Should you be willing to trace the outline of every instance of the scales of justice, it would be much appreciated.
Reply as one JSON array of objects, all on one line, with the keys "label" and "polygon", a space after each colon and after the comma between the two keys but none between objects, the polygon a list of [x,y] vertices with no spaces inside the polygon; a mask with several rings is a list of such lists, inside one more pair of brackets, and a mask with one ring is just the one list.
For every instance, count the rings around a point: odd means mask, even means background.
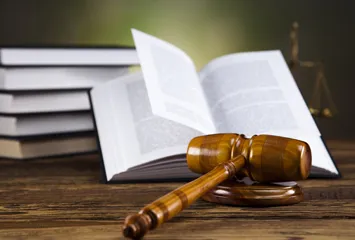
[{"label": "scales of justice", "polygon": [[291,51],[291,58],[288,64],[291,72],[299,68],[303,68],[314,69],[316,72],[316,77],[313,90],[313,93],[310,100],[307,102],[309,109],[311,113],[314,117],[331,118],[337,113],[337,109],[335,104],[332,98],[331,92],[328,85],[327,80],[325,76],[323,63],[320,61],[309,61],[299,60],[299,43],[298,39],[299,33],[299,24],[296,22],[294,22],[291,27],[290,33]]}]

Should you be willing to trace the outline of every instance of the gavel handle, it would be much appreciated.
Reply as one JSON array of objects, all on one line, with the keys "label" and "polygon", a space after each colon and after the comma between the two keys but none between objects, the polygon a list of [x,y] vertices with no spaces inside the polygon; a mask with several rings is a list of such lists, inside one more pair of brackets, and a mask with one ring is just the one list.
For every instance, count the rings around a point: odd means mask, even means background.
[{"label": "gavel handle", "polygon": [[245,158],[241,155],[240,155],[232,159],[215,167],[214,169],[202,176],[165,195],[152,203],[144,207],[138,214],[130,215],[126,218],[123,228],[123,233],[125,237],[132,238],[141,238],[150,230],[155,228],[173,217],[194,202],[208,191],[227,179],[234,177],[237,172],[245,165]]}]

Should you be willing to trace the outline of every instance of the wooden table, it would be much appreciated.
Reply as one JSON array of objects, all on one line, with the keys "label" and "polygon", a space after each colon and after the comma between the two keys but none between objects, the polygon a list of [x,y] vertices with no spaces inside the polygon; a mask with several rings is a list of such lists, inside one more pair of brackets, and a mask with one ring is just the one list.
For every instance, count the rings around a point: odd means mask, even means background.
[{"label": "wooden table", "polygon": [[[107,185],[99,183],[99,161],[97,156],[87,156],[66,159],[40,160],[25,162],[0,160],[0,239],[122,239],[121,230],[122,223],[127,214],[136,212],[146,204],[181,185],[181,183],[160,183]],[[208,203],[200,200],[158,229],[149,233],[145,239],[287,239],[291,240],[310,239],[333,239],[337,237],[344,239],[355,239],[355,142],[331,141],[328,144],[342,174],[344,178],[335,180],[308,180],[299,183],[304,187],[305,195],[305,201],[297,205],[265,208],[230,207]]]}]

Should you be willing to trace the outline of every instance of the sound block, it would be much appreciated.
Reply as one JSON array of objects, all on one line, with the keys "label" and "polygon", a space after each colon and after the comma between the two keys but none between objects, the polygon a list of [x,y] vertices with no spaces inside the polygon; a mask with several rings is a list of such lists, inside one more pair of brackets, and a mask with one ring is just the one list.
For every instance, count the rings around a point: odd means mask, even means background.
[{"label": "sound block", "polygon": [[295,182],[273,183],[263,184],[249,181],[248,183],[229,180],[222,183],[202,196],[203,200],[215,203],[227,205],[246,206],[262,207],[288,205],[299,203],[303,200],[303,192],[301,187]]}]

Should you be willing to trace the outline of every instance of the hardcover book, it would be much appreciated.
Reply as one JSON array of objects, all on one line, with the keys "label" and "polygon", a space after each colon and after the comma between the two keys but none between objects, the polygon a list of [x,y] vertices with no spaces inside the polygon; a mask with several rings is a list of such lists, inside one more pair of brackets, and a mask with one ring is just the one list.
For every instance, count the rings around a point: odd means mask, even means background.
[{"label": "hardcover book", "polygon": [[96,153],[97,149],[96,137],[94,131],[89,132],[62,134],[34,135],[23,137],[14,137],[0,138],[0,159],[7,159],[26,160],[42,158],[65,156],[92,153]]},{"label": "hardcover book", "polygon": [[310,177],[338,177],[339,173],[322,140],[321,135],[309,111],[280,51],[266,51],[231,54],[217,58],[208,63],[200,72],[196,71],[193,62],[188,55],[173,45],[134,29],[133,34],[140,61],[142,72],[121,77],[93,88],[91,92],[91,98],[106,178],[109,182],[192,178],[197,176],[189,171],[184,157],[189,142],[194,136],[218,133],[239,133],[250,137],[256,134],[270,134],[299,139],[308,142],[312,151],[313,166]]},{"label": "hardcover book", "polygon": [[17,91],[52,90],[60,90],[89,89],[98,84],[108,81],[124,74],[128,73],[128,67],[75,67],[71,66],[69,67],[20,67],[0,68],[0,92]]},{"label": "hardcover book", "polygon": [[136,51],[134,48],[125,46],[100,47],[92,46],[43,46],[39,47],[35,46],[4,46],[0,48],[0,65],[9,67],[12,66],[26,66],[24,67],[33,66],[125,66],[138,64],[138,60]]},{"label": "hardcover book", "polygon": [[59,112],[35,114],[0,114],[0,137],[21,137],[33,135],[42,135],[60,133],[81,132],[92,131],[94,130],[94,126],[92,118],[92,115],[90,111],[80,111],[72,112]]},{"label": "hardcover book", "polygon": [[19,114],[38,113],[61,112],[87,111],[90,110],[90,106],[88,94],[88,90],[74,90],[72,91],[69,90],[65,91],[20,91],[16,92],[12,91],[4,92],[0,92],[0,115],[9,114]]}]

